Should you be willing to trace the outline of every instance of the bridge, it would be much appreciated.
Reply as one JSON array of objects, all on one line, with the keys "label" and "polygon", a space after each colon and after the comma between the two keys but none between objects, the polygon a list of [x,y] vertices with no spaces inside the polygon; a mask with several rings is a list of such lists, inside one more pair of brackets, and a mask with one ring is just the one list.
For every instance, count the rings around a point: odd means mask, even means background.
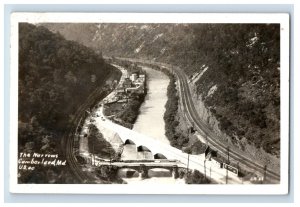
[{"label": "bridge", "polygon": [[104,162],[100,162],[96,163],[96,167],[105,166],[117,166],[118,168],[118,173],[119,177],[126,178],[131,178],[135,177],[140,178],[145,177],[143,178],[150,177],[171,177],[176,178],[176,173],[178,177],[179,175],[179,168],[185,167],[183,164],[177,161],[173,160],[169,160],[163,159],[165,160],[132,160],[129,162],[110,162],[112,163]]}]

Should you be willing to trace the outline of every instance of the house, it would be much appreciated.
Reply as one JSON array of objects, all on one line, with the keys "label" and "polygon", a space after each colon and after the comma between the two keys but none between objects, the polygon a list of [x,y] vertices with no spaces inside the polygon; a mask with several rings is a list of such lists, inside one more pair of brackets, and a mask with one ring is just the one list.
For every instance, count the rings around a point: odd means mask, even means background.
[{"label": "house", "polygon": [[131,73],[130,79],[132,82],[136,81],[138,77],[137,73],[133,73],[132,75]]},{"label": "house", "polygon": [[123,87],[118,87],[116,90],[117,93],[124,93],[125,92],[125,88]]},{"label": "house", "polygon": [[125,89],[127,93],[131,93],[142,94],[144,93],[144,86],[142,85],[137,85],[137,87],[127,88]]},{"label": "house", "polygon": [[139,73],[139,78],[141,78],[145,79],[146,77],[147,76],[143,73],[141,73],[140,75]]},{"label": "house", "polygon": [[145,80],[146,79],[144,79],[140,77],[136,79],[134,83],[137,85],[141,85],[144,84]]},{"label": "house", "polygon": [[129,88],[132,87],[132,83],[130,79],[126,78],[125,79],[123,83],[123,87],[125,88]]}]

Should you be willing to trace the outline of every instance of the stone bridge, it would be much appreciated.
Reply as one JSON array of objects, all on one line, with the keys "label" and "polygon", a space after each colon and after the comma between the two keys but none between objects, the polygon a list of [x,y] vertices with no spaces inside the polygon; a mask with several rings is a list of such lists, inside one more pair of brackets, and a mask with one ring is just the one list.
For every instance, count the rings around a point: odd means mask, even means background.
[{"label": "stone bridge", "polygon": [[139,178],[158,177],[171,177],[176,178],[179,176],[179,172],[184,171],[186,171],[185,167],[182,171],[182,168],[186,166],[184,166],[180,163],[173,161],[164,160],[160,162],[154,161],[150,162],[146,161],[140,161],[142,162],[137,161],[128,163],[126,162],[113,162],[109,164],[107,163],[103,163],[99,162],[97,166],[104,167],[117,166],[118,168],[118,173],[119,177],[126,178],[141,177]]},{"label": "stone bridge", "polygon": [[[190,169],[196,169],[205,174],[209,168],[209,170],[212,179],[219,183],[225,183],[225,178],[227,174],[225,169],[221,169],[219,166],[215,166],[212,162],[206,160],[204,153],[200,155],[190,155],[182,151],[167,144],[160,142],[153,138],[137,132],[114,123],[106,118],[103,114],[103,106],[97,112],[99,116],[95,117],[95,123],[100,125],[118,134],[120,139],[124,143],[124,147],[127,146],[131,146],[138,155],[140,152],[147,153],[147,157],[138,157],[137,160],[148,160],[150,159],[160,161],[167,160],[175,160],[181,163],[183,167],[187,167]],[[228,174],[230,181],[229,183],[242,183],[243,181],[234,175],[234,176]],[[148,126],[151,127],[151,125]]]}]

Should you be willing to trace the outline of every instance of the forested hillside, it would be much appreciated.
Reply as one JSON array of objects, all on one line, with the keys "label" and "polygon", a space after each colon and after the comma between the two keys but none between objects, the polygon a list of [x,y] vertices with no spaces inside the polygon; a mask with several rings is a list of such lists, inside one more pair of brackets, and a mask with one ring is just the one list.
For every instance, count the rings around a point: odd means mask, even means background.
[{"label": "forested hillside", "polygon": [[246,136],[248,142],[253,144],[258,148],[262,146],[264,150],[270,153],[278,155],[280,143],[279,135],[280,105],[280,34],[279,25],[207,25],[204,27],[195,28],[194,33],[199,36],[195,42],[198,53],[204,58],[207,69],[200,79],[196,83],[197,89],[201,94],[205,103],[220,122],[220,128],[232,137],[232,142],[237,142]]},{"label": "forested hillside", "polygon": [[[23,23],[19,23],[19,30],[19,112],[18,141],[19,152],[33,152],[58,154],[63,157],[64,146],[61,146],[61,140],[68,127],[72,123],[76,110],[97,87],[102,86],[105,81],[114,69],[103,61],[102,57],[96,54],[93,50],[72,41],[65,40],[61,35],[52,33],[44,27]],[[48,182],[46,175],[43,179],[36,179],[37,176],[27,175],[20,178],[20,182]],[[71,181],[61,181],[57,180],[53,182],[73,182]],[[38,174],[47,173],[42,170]]]},{"label": "forested hillside", "polygon": [[[280,30],[280,24],[45,24],[49,29],[60,33],[68,39],[75,40],[91,47],[107,56],[114,56],[144,58],[169,63],[181,67],[189,78],[191,87],[195,89],[194,93],[199,102],[203,103],[206,109],[217,121],[217,127],[228,136],[229,141],[243,150],[249,144],[279,157],[280,139]],[[86,32],[90,35],[80,35]],[[198,108],[201,115],[202,109]],[[207,116],[202,118],[206,120]]]}]

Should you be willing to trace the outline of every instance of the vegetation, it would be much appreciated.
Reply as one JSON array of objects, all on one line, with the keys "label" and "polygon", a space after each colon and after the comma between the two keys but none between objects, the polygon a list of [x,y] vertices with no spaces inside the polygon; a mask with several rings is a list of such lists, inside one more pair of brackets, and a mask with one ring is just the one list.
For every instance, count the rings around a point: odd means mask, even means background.
[{"label": "vegetation", "polygon": [[[205,58],[209,68],[197,83],[198,91],[202,91],[202,95],[206,105],[212,109],[211,111],[220,122],[220,129],[233,138],[231,142],[236,143],[241,139],[245,137],[249,143],[254,144],[258,149],[262,146],[265,151],[279,156],[280,139],[279,135],[280,105],[279,91],[280,61],[280,34],[279,25],[272,25],[208,25],[201,27],[195,28],[194,33],[200,36],[195,43],[198,48],[198,53]],[[218,88],[212,96],[206,95],[211,87],[214,83],[217,83]],[[213,49],[210,45],[214,45]],[[214,34],[213,39],[211,34]]]},{"label": "vegetation", "polygon": [[112,147],[111,144],[104,139],[102,134],[95,125],[91,124],[88,126],[89,130],[89,134],[88,137],[87,135],[89,152],[91,152],[95,155],[101,158],[106,159],[119,159],[119,158],[115,151]]},{"label": "vegetation", "polygon": [[117,118],[119,118],[124,122],[130,124],[132,127],[135,122],[139,114],[139,110],[141,105],[144,101],[145,94],[141,94],[136,96],[135,96],[128,100],[128,102],[125,107],[123,111],[119,114],[118,114]]},{"label": "vegetation", "polygon": [[119,167],[111,165],[102,165],[98,167],[97,166],[96,173],[99,178],[100,178],[104,185],[105,184],[113,184],[111,183],[118,184],[123,184],[124,182],[118,175],[118,173]]},{"label": "vegetation", "polygon": [[193,171],[188,173],[186,177],[186,183],[189,184],[210,184],[211,182],[208,178],[197,170],[193,170]]},{"label": "vegetation", "polygon": [[181,133],[176,132],[176,127],[177,127],[179,123],[177,119],[178,106],[179,100],[176,88],[176,81],[175,77],[171,74],[167,73],[170,79],[170,82],[167,89],[167,93],[168,99],[166,104],[165,107],[166,110],[164,115],[165,127],[165,133],[166,137],[170,140],[170,144],[174,147],[179,148],[177,149],[182,149],[183,146],[186,146],[189,141],[188,137],[185,136]]},{"label": "vegetation", "polygon": [[116,115],[111,119],[115,122],[123,126],[128,128],[132,128],[140,112],[139,110],[142,103],[144,102],[145,94],[135,94],[137,95],[130,96],[127,103],[112,103],[105,106],[105,115],[107,116]]},{"label": "vegetation", "polygon": [[[73,41],[66,41],[61,35],[52,33],[46,28],[25,23],[19,23],[19,89],[18,118],[19,122],[18,129],[18,149],[21,152],[57,153],[63,160],[64,152],[61,144],[61,139],[70,125],[75,125],[72,121],[77,109],[96,88],[102,85],[107,77],[115,69],[103,61],[102,57],[98,55],[92,50]],[[31,182],[30,176],[36,177],[29,173],[23,173],[20,182]],[[68,168],[60,170],[66,170],[62,174],[66,182],[74,182],[67,179]],[[45,182],[47,182],[47,169],[43,169],[38,173],[43,174]],[[31,173],[36,173],[36,170]]]},{"label": "vegetation", "polygon": [[210,184],[211,182],[211,180],[209,179],[204,175],[197,170],[188,170],[188,172],[186,168],[181,168],[175,167],[173,170],[175,174],[175,176],[174,174],[175,179],[181,178],[179,179],[185,179],[185,183],[188,184]]},{"label": "vegetation", "polygon": [[184,152],[191,154],[200,154],[204,153],[206,148],[207,148],[207,145],[203,143],[197,138],[191,138],[189,141],[189,142],[188,146],[183,149]]}]

